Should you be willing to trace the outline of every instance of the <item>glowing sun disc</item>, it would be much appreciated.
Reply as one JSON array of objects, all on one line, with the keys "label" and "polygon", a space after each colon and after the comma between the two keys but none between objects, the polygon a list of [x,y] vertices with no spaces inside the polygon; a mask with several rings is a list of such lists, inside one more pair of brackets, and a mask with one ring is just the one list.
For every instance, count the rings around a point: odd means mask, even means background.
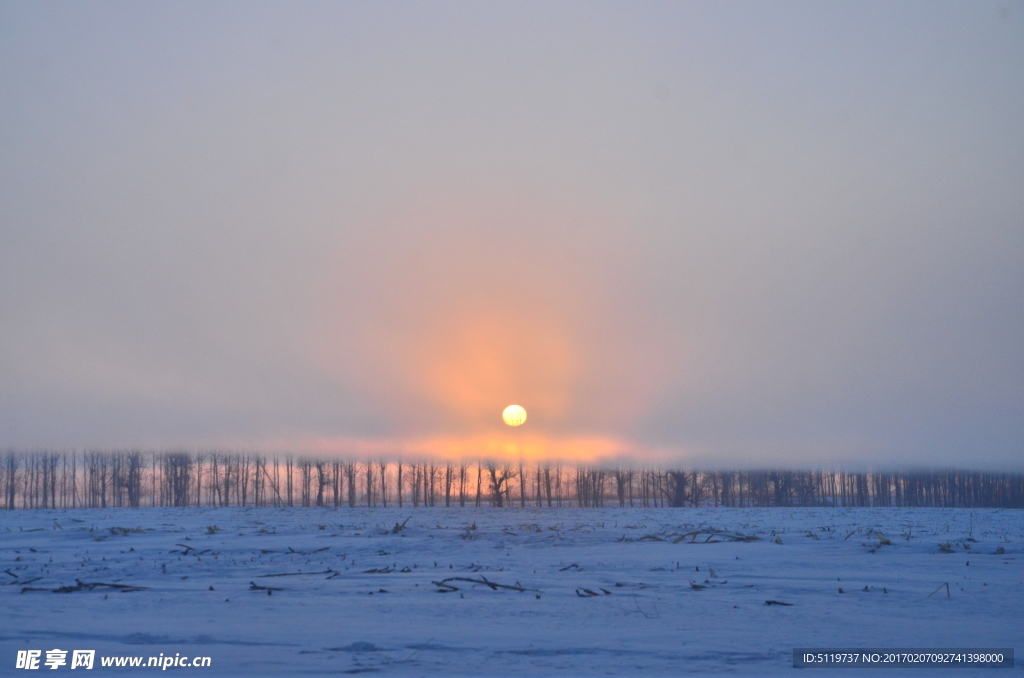
[{"label": "glowing sun disc", "polygon": [[522,425],[527,420],[527,414],[525,409],[518,405],[513,404],[505,408],[502,414],[502,418],[505,424],[514,427]]}]

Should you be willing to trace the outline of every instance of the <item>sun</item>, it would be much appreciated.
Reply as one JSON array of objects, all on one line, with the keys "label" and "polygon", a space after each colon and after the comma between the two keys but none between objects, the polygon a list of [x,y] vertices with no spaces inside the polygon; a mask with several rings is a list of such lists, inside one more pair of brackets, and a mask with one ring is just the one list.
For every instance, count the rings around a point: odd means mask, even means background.
[{"label": "sun", "polygon": [[527,420],[527,414],[525,409],[519,405],[513,404],[505,408],[502,414],[502,418],[505,423],[510,426],[515,427],[522,425]]}]

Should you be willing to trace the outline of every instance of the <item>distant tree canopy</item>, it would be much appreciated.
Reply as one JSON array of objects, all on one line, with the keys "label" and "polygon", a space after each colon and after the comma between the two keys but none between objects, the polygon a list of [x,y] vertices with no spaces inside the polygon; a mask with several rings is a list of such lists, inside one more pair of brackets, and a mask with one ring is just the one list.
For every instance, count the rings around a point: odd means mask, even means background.
[{"label": "distant tree canopy", "polygon": [[525,464],[493,461],[427,462],[309,458],[285,455],[269,456],[216,452],[147,453],[138,451],[69,453],[8,451],[0,455],[0,504],[4,509],[169,506],[386,506],[487,505],[495,507],[602,507],[687,507],[710,506],[745,507],[795,506],[972,507],[1024,508],[1024,474],[960,470],[851,472],[838,470],[708,470],[611,467],[554,463]]}]

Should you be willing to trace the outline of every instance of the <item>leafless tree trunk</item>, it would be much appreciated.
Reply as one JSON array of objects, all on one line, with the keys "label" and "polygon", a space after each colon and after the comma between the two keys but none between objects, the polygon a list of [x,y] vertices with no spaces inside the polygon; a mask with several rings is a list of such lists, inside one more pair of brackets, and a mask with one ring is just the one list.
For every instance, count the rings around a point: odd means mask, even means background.
[{"label": "leafless tree trunk", "polygon": [[521,508],[525,508],[526,500],[525,491],[526,485],[524,473],[524,466],[522,461],[520,458],[518,470]]},{"label": "leafless tree trunk", "polygon": [[289,507],[293,506],[293,460],[289,455],[286,459],[286,480],[287,486],[286,490],[287,498],[287,502]]},{"label": "leafless tree trunk", "polygon": [[397,472],[396,485],[397,499],[399,508],[402,508],[403,504],[403,463],[400,459],[397,463]]},{"label": "leafless tree trunk", "polygon": [[8,510],[14,510],[17,484],[17,472],[19,464],[19,458],[13,451],[9,451],[6,455],[5,462],[6,475],[5,480],[5,505]]},{"label": "leafless tree trunk", "polygon": [[348,484],[348,500],[350,508],[355,508],[357,500],[356,491],[356,465],[354,461],[351,461],[346,464],[346,473]]},{"label": "leafless tree trunk", "polygon": [[340,463],[337,459],[332,462],[332,481],[333,501],[333,505],[336,509],[340,504]]},{"label": "leafless tree trunk", "polygon": [[373,469],[373,462],[367,461],[364,466],[365,470],[365,476],[366,502],[367,506],[370,507],[374,505],[374,492]]},{"label": "leafless tree trunk", "polygon": [[412,475],[412,499],[414,507],[418,507],[421,499],[421,482],[422,470],[419,464],[415,463],[411,465]]},{"label": "leafless tree trunk", "polygon": [[482,463],[478,459],[477,467],[478,471],[477,473],[476,488],[475,505],[478,509],[481,505],[482,485]]},{"label": "leafless tree trunk", "polygon": [[460,507],[465,507],[466,499],[467,466],[466,460],[462,460],[460,463],[459,474],[459,501]]},{"label": "leafless tree trunk", "polygon": [[425,501],[425,505],[427,505],[427,500],[429,497],[429,506],[436,506],[436,482],[438,467],[435,463],[431,462],[428,467],[429,473],[429,488],[425,488],[424,495]]},{"label": "leafless tree trunk", "polygon": [[451,462],[446,462],[444,481],[445,501],[445,506],[450,508],[451,502],[451,491],[453,480],[453,467]]},{"label": "leafless tree trunk", "polygon": [[504,507],[504,495],[507,482],[511,474],[511,469],[506,464],[499,468],[499,466],[493,462],[488,462],[487,465],[491,487],[492,503],[495,507]]},{"label": "leafless tree trunk", "polygon": [[315,464],[317,475],[317,483],[316,506],[324,506],[324,488],[328,486],[329,480],[325,471],[325,462],[318,462]]}]

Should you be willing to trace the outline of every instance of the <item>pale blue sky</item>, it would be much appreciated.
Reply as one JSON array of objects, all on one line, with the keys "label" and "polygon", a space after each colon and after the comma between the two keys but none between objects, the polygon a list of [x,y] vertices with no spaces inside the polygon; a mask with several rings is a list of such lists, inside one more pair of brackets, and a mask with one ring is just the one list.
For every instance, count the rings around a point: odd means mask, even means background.
[{"label": "pale blue sky", "polygon": [[0,3],[0,447],[110,447],[226,444],[270,449],[314,438],[386,441],[489,435],[505,403],[522,401],[539,436],[607,438],[641,456],[646,449],[703,464],[905,464],[1020,468],[1024,442],[1024,3],[549,3]]}]

